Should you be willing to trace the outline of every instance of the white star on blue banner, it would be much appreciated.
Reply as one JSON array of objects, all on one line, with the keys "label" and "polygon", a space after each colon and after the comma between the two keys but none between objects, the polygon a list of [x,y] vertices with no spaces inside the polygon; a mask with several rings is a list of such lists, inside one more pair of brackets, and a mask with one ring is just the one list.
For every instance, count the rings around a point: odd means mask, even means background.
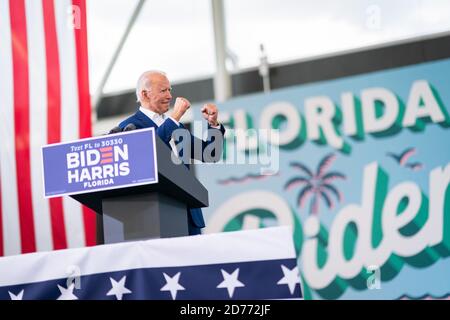
[{"label": "white star on blue banner", "polygon": [[[298,299],[302,297],[296,257],[292,240],[291,228],[286,227],[263,229],[196,236],[123,243],[96,247],[64,250],[1,258],[0,265],[0,299],[44,299],[73,300],[77,299],[116,300],[139,299],[175,300],[280,299]],[[80,274],[78,278],[64,272],[73,269],[79,270]]]}]

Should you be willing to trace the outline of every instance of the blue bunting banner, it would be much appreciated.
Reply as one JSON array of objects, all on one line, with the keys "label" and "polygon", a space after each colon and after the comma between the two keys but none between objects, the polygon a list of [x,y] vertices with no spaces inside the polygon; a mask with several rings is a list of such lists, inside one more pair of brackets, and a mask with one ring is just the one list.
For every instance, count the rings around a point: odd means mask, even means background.
[{"label": "blue bunting banner", "polygon": [[289,227],[277,227],[258,230],[245,231],[124,243],[85,248],[36,253],[0,258],[0,300],[28,300],[32,299],[63,300],[90,299],[100,300],[109,299],[141,299],[174,300],[283,299],[298,299],[302,297],[299,275],[294,247]]}]

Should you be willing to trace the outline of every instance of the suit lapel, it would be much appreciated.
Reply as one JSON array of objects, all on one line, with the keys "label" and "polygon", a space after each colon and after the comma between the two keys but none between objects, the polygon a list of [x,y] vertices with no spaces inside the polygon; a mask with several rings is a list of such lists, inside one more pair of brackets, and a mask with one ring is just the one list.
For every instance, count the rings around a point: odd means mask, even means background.
[{"label": "suit lapel", "polygon": [[155,122],[154,122],[142,112],[139,109],[134,116],[142,122],[144,128],[154,127],[157,128],[157,126]]}]

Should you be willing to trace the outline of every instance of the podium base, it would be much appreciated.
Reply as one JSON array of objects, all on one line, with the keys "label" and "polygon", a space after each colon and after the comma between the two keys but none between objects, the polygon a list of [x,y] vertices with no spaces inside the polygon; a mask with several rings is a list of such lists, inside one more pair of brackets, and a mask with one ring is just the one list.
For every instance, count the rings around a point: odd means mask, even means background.
[{"label": "podium base", "polygon": [[97,222],[97,240],[98,244],[108,244],[129,241],[145,240],[159,238],[164,238],[184,236],[188,236],[188,228],[187,205],[161,193],[144,193],[144,194],[121,196],[123,197],[105,198],[102,201],[102,209],[103,215],[99,215]]}]

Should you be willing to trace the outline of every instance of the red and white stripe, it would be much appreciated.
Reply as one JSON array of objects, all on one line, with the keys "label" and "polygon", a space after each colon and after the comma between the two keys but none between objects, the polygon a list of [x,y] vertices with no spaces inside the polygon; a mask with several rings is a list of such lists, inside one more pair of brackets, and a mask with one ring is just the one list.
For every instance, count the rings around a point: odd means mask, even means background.
[{"label": "red and white stripe", "polygon": [[[0,0],[0,191],[0,255],[10,255],[30,252],[95,245],[95,214],[69,197],[45,199],[43,193],[41,147],[46,144],[79,139],[91,135],[91,118],[88,85],[87,45],[85,0]],[[71,28],[69,24],[72,5],[79,6],[81,15],[80,29]]]}]

